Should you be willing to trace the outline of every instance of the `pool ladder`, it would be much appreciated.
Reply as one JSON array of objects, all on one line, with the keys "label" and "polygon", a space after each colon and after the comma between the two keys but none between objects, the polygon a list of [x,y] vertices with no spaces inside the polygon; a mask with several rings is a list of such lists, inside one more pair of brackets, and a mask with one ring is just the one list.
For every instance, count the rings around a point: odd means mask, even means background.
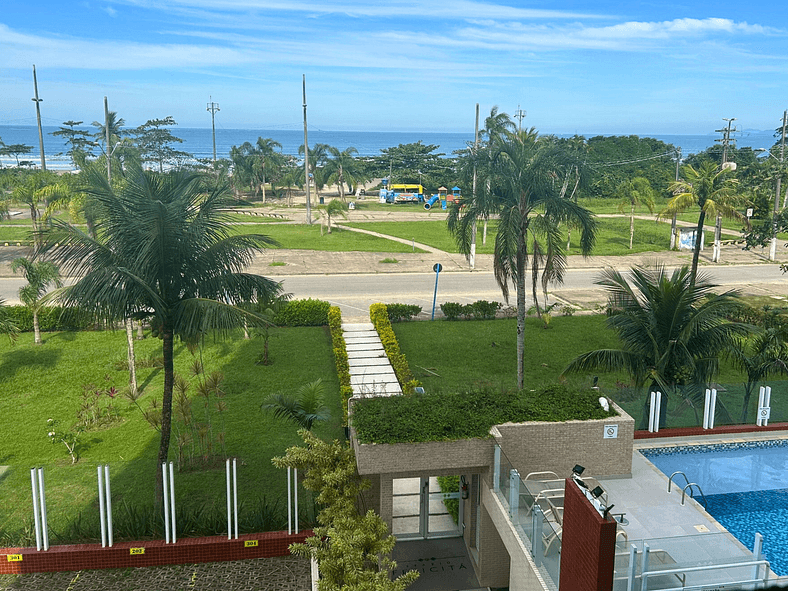
[{"label": "pool ladder", "polygon": [[696,483],[690,483],[686,475],[683,471],[676,471],[670,475],[667,492],[671,493],[671,488],[674,476],[679,475],[684,476],[686,484],[682,490],[681,506],[685,504],[685,496],[688,488],[690,492],[690,497],[694,498],[692,487],[696,487],[700,494],[703,502],[704,508],[707,508],[707,501],[700,485]]}]

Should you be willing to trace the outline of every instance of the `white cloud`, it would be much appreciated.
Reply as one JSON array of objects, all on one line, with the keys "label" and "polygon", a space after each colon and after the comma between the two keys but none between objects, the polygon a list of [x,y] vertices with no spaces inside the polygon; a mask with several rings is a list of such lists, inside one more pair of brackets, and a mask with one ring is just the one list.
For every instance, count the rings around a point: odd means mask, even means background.
[{"label": "white cloud", "polygon": [[104,6],[104,11],[110,16],[114,18],[115,17],[116,17],[118,13],[117,10],[110,6],[106,6],[105,8]]}]

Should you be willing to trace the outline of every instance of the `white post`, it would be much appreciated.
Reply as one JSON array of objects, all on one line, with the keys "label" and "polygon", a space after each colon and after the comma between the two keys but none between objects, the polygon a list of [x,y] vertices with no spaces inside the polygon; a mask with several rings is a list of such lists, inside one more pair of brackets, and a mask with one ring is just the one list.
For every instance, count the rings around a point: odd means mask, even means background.
[{"label": "white post", "polygon": [[299,522],[298,499],[298,477],[297,468],[294,468],[294,516],[295,534],[299,534]]},{"label": "white post", "polygon": [[238,539],[239,534],[238,527],[238,506],[237,483],[237,465],[235,457],[232,464],[233,468],[233,493],[234,513],[235,539]]},{"label": "white post", "polygon": [[756,415],[756,426],[762,426],[761,410],[764,406],[765,389],[762,385],[759,389],[759,393],[758,408]]},{"label": "white post", "polygon": [[[757,561],[762,559],[762,551],[763,539],[762,535],[758,532],[756,532],[754,538],[753,559]],[[760,574],[760,565],[753,566],[753,572],[752,579],[758,579]]]},{"label": "white post", "polygon": [[100,519],[101,541],[102,548],[106,547],[106,523],[105,519],[106,517],[104,499],[103,474],[101,465],[97,466],[99,507]]},{"label": "white post", "polygon": [[287,504],[288,526],[288,535],[292,534],[292,523],[291,490],[291,469],[289,466],[287,469]]},{"label": "white post", "polygon": [[661,408],[662,398],[662,393],[658,390],[655,395],[656,404],[654,422],[654,432],[658,432],[660,427]]},{"label": "white post", "polygon": [[705,391],[704,413],[703,424],[703,429],[709,429],[709,417],[710,403],[711,393],[708,387]]},{"label": "white post", "polygon": [[169,472],[170,478],[169,482],[170,488],[170,499],[171,521],[171,531],[172,543],[176,543],[176,527],[175,504],[174,479],[174,471],[173,462],[169,462]]},{"label": "white post", "polygon": [[500,489],[500,473],[501,453],[501,449],[499,445],[495,445],[494,450],[494,463],[493,486],[493,490],[497,493]]},{"label": "white post", "polygon": [[711,389],[710,401],[709,424],[709,429],[713,429],[715,420],[716,411],[716,407],[717,393],[716,389]]},{"label": "white post", "polygon": [[226,461],[226,493],[227,515],[228,540],[232,539],[232,516],[231,493],[230,461],[229,457]]},{"label": "white post", "polygon": [[641,591],[647,591],[648,577],[644,576],[649,570],[649,556],[650,548],[648,544],[644,542],[643,545],[643,553],[641,557]]},{"label": "white post", "polygon": [[41,551],[41,524],[39,512],[39,498],[37,480],[37,468],[31,468],[31,483],[32,487],[33,509],[35,526],[36,544],[37,551]]},{"label": "white post", "polygon": [[[766,385],[764,393],[764,397],[765,407],[770,408],[771,387]],[[767,415],[763,420],[763,426],[767,426],[769,419]]]},{"label": "white post", "polygon": [[162,463],[162,475],[163,493],[164,513],[165,535],[165,543],[170,543],[170,526],[169,503],[169,497],[168,493],[169,489],[168,480],[167,467],[166,463]]},{"label": "white post", "polygon": [[41,521],[42,531],[42,542],[44,551],[49,550],[49,544],[46,506],[44,478],[44,470],[41,466],[38,470],[39,498],[40,502]]},{"label": "white post", "polygon": [[110,470],[108,464],[104,466],[106,505],[106,510],[107,512],[106,517],[107,521],[108,543],[109,547],[113,547],[113,531],[112,508],[111,502],[110,479]]},{"label": "white post", "polygon": [[656,394],[653,390],[650,394],[649,417],[649,421],[648,432],[655,432],[654,425],[654,419],[655,409],[656,401],[655,403]]}]

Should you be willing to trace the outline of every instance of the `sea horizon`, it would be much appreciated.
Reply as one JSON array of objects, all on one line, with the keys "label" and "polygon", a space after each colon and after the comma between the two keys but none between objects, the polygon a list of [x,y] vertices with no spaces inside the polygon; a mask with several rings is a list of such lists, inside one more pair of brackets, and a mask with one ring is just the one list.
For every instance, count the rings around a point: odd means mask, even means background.
[{"label": "sea horizon", "polygon": [[[367,131],[308,129],[309,144],[324,143],[343,150],[353,146],[361,157],[380,156],[381,150],[399,145],[421,141],[425,144],[438,146],[437,152],[447,157],[473,143],[473,133],[416,131]],[[216,128],[216,149],[218,158],[227,158],[232,147],[248,142],[254,144],[258,137],[271,138],[280,143],[282,153],[297,156],[299,147],[303,144],[303,130],[242,128]],[[570,137],[578,135],[588,138],[600,136],[622,136],[636,135],[643,138],[654,138],[681,149],[683,157],[702,151],[715,144],[719,134],[573,134],[553,134],[559,137]],[[195,158],[211,158],[213,154],[212,128],[200,127],[175,127],[171,128],[172,134],[184,140],[176,148],[194,155]],[[40,153],[37,125],[0,125],[0,138],[6,145],[25,144],[33,147],[31,153],[19,158],[40,167]],[[50,134],[61,127],[46,124],[43,128],[44,136],[44,151],[48,169],[59,170],[72,170],[73,166],[65,153],[66,145],[62,138]],[[774,144],[773,131],[750,130],[736,134],[737,147],[768,148]],[[16,165],[15,158],[6,156],[0,159],[2,166]],[[93,126],[78,126],[80,130],[93,131]]]}]

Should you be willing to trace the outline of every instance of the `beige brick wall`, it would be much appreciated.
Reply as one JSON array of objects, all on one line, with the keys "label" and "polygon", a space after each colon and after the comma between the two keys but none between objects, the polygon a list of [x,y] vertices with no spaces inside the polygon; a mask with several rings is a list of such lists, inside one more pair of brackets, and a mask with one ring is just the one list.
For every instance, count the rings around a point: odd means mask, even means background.
[{"label": "beige brick wall", "polygon": [[[502,424],[493,428],[496,442],[500,445],[503,453],[524,479],[529,472],[549,470],[556,472],[560,479],[569,476],[574,465],[579,464],[586,468],[586,475],[598,477],[631,474],[631,469],[634,429],[634,419],[614,404],[620,416],[601,420],[585,421],[572,421],[553,423],[535,422]],[[607,439],[603,437],[605,426],[618,425],[617,439]]]}]

